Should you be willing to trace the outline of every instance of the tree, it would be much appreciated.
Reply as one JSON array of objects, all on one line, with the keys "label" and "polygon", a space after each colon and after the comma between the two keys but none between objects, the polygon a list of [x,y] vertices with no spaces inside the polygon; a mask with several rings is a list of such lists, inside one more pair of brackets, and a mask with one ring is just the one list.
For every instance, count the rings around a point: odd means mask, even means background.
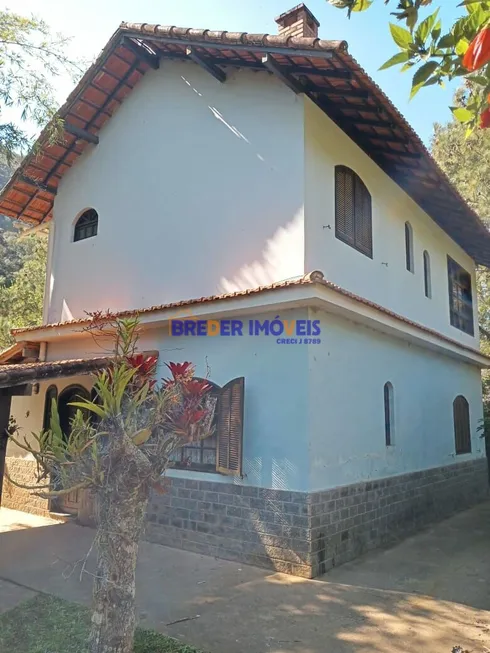
[{"label": "tree", "polygon": [[[0,14],[0,117],[6,107],[12,107],[19,110],[21,119],[42,128],[53,117],[56,107],[54,99],[54,80],[64,71],[75,77],[81,72],[79,65],[64,54],[68,40],[60,35],[53,35],[45,22],[35,17],[27,18],[4,9]],[[26,132],[12,121],[4,122],[0,121],[0,158],[10,162],[30,145],[30,139]],[[62,125],[59,121],[54,121],[50,129],[50,138],[55,139],[60,138]]]},{"label": "tree", "polygon": [[[384,0],[385,4],[397,5],[393,14],[398,20],[405,23],[406,28],[390,22],[391,35],[399,51],[384,64],[381,69],[400,64],[402,71],[412,70],[413,74],[411,94],[412,98],[422,87],[436,84],[440,85],[455,78],[464,78],[468,83],[469,92],[464,106],[451,107],[455,118],[466,126],[468,134],[478,125],[485,128],[490,127],[490,0],[452,0],[455,6],[463,6],[464,15],[447,30],[443,30],[442,23],[438,16],[440,5],[430,14],[422,18],[421,14],[426,7],[433,6],[433,0]],[[361,12],[369,9],[374,0],[327,0],[336,7],[347,10],[349,16],[354,12]]]},{"label": "tree", "polygon": [[195,441],[211,434],[216,399],[210,394],[211,385],[204,380],[194,378],[194,368],[190,363],[168,364],[172,377],[158,384],[154,378],[157,358],[136,353],[139,331],[138,319],[100,321],[100,316],[94,316],[93,333],[101,343],[110,338],[114,348],[106,369],[96,374],[93,401],[81,400],[72,404],[78,407],[68,438],[62,431],[55,400],[51,409],[50,428],[35,436],[36,447],[27,441],[21,442],[13,424],[9,435],[16,444],[34,456],[38,464],[38,486],[27,488],[43,497],[52,498],[71,493],[74,489],[91,491],[95,497],[97,520],[96,542],[98,550],[97,570],[94,578],[91,653],[131,653],[135,623],[135,572],[139,541],[142,533],[148,500],[151,489],[162,490],[162,475],[169,466],[172,452],[187,441]]},{"label": "tree", "polygon": [[[489,228],[490,226],[490,131],[478,130],[467,139],[465,133],[465,127],[457,122],[453,122],[446,125],[436,124],[431,146],[433,155],[439,165],[470,206],[475,210]],[[480,325],[490,333],[490,272],[487,268],[478,267],[477,275]]]},{"label": "tree", "polygon": [[[41,323],[44,293],[47,250],[47,237],[41,234],[21,239],[17,237],[11,242],[7,240],[8,246],[6,250],[12,252],[13,258],[20,259],[20,264],[10,279],[1,277],[2,268],[5,268],[5,261],[0,258],[0,351],[14,342],[10,334],[10,329],[37,325]],[[2,249],[2,235],[0,231],[0,253]]]}]

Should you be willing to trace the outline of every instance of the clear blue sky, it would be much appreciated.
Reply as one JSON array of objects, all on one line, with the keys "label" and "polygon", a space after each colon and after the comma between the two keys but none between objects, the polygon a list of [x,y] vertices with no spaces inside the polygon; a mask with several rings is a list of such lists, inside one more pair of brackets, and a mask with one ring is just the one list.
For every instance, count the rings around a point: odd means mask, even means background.
[{"label": "clear blue sky", "polygon": [[[70,0],[17,0],[9,7],[19,13],[39,15],[56,30],[73,37],[72,50],[75,55],[91,60],[97,55],[121,21],[143,22],[202,28],[274,33],[278,30],[273,18],[294,5],[300,0],[247,0],[240,2],[236,0],[85,0],[81,3]],[[343,39],[348,41],[350,52],[388,95],[423,139],[428,144],[434,122],[445,122],[452,118],[447,106],[451,103],[454,87],[442,89],[434,87],[421,91],[415,99],[409,102],[410,78],[409,73],[402,74],[396,69],[378,72],[379,66],[397,50],[391,39],[388,26],[389,10],[382,0],[376,0],[368,12],[347,19],[346,14],[328,5],[326,0],[308,0],[307,5],[320,21],[320,36],[327,39]],[[447,28],[463,10],[457,6],[461,0],[434,0],[434,7],[442,5],[441,16]],[[68,80],[60,80],[58,86],[60,103],[72,88]],[[395,8],[396,0],[391,0],[391,6]]]}]

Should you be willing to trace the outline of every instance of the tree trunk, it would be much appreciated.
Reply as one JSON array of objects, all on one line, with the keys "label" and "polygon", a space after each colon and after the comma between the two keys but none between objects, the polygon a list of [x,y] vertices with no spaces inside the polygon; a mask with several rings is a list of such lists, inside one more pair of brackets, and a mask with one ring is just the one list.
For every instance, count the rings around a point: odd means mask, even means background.
[{"label": "tree trunk", "polygon": [[98,556],[96,578],[94,579],[93,598],[92,630],[90,639],[91,653],[132,653],[136,619],[135,614],[135,574],[139,542],[144,524],[148,498],[148,489],[145,483],[135,477],[132,484],[131,474],[126,473],[97,495],[96,510],[98,529]]}]

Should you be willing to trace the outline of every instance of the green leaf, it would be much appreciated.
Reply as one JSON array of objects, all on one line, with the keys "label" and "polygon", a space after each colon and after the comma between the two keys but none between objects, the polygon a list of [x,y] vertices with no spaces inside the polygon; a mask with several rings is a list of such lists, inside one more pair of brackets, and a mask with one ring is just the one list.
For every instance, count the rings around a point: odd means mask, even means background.
[{"label": "green leaf", "polygon": [[107,415],[103,408],[92,402],[88,401],[84,401],[82,402],[70,402],[69,405],[84,409],[94,413],[101,418],[105,419]]},{"label": "green leaf", "polygon": [[132,440],[134,444],[138,446],[144,444],[151,436],[152,432],[150,428],[146,428],[142,429],[132,436]]},{"label": "green leaf", "polygon": [[409,58],[409,52],[399,52],[384,63],[378,70],[384,70],[398,64],[405,63]]},{"label": "green leaf", "polygon": [[356,0],[351,10],[351,11],[356,12],[361,12],[367,10],[370,6],[372,4],[373,0]]},{"label": "green leaf", "polygon": [[450,107],[454,117],[461,123],[465,123],[469,122],[475,118],[475,114],[466,108],[462,107]]},{"label": "green leaf", "polygon": [[458,56],[463,56],[466,52],[469,46],[469,43],[467,39],[463,38],[462,38],[460,39],[459,39],[455,46],[455,51]]},{"label": "green leaf", "polygon": [[403,50],[408,49],[408,46],[413,43],[413,39],[411,33],[403,27],[391,23],[389,24],[392,37],[396,44]]},{"label": "green leaf", "polygon": [[415,39],[419,41],[423,45],[426,41],[429,34],[433,28],[436,22],[439,11],[439,8],[435,12],[422,21],[416,31],[415,35]]},{"label": "green leaf", "polygon": [[437,70],[439,66],[438,62],[434,61],[429,61],[423,65],[415,72],[412,83],[412,88],[416,86],[420,86]]},{"label": "green leaf", "polygon": [[453,34],[449,33],[441,37],[437,44],[437,47],[442,49],[451,48],[452,48],[455,42],[455,39]]}]

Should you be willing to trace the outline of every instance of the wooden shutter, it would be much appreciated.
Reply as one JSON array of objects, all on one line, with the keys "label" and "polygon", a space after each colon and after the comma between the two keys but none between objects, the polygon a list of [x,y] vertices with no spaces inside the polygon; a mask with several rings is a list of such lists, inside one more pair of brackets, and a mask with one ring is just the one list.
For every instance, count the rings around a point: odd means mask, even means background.
[{"label": "wooden shutter", "polygon": [[335,221],[336,237],[359,251],[372,258],[372,202],[370,193],[361,179],[354,171],[344,166],[336,166],[335,171]]},{"label": "wooden shutter", "polygon": [[362,180],[355,174],[355,247],[360,251],[370,257],[372,257],[372,202],[370,194]]},{"label": "wooden shutter", "polygon": [[240,377],[230,382],[221,389],[217,407],[218,412],[217,427],[218,440],[217,445],[217,471],[224,474],[242,476],[242,468],[243,419],[244,409],[244,378]]}]

